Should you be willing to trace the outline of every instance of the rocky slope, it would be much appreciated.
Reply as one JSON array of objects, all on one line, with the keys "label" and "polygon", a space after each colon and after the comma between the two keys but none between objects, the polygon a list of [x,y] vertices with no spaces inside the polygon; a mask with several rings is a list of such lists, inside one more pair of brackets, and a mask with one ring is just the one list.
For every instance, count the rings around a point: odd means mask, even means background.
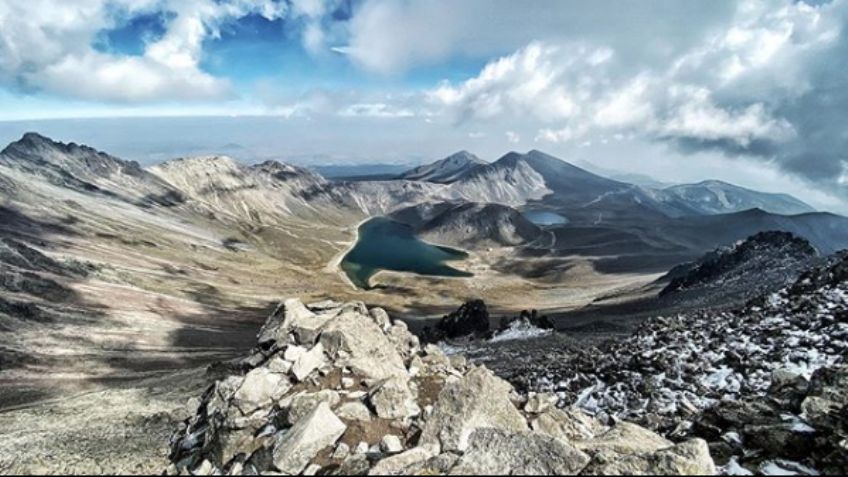
[{"label": "rocky slope", "polygon": [[247,167],[226,156],[208,156],[172,160],[153,167],[149,170],[190,199],[194,205],[210,212],[234,217],[259,224],[279,221],[282,216],[305,215],[315,208],[303,196],[305,191],[324,186],[324,179],[310,171],[273,161]]},{"label": "rocky slope", "polygon": [[[477,349],[464,349],[477,362],[484,362],[522,389],[556,393],[562,405],[577,405],[606,423],[612,418],[630,419],[675,438],[697,435],[710,439],[720,464],[741,465],[752,471],[809,468],[832,472],[845,470],[845,416],[847,388],[845,361],[848,351],[848,254],[840,254],[802,274],[795,283],[778,292],[762,297],[737,310],[722,312],[695,312],[648,320],[629,338],[594,347],[561,349],[531,347],[529,343],[517,348],[506,349],[493,344],[479,344]],[[800,441],[808,441],[804,447],[795,446]],[[807,451],[814,441],[816,452]]]},{"label": "rocky slope", "polygon": [[675,444],[643,428],[623,422],[607,426],[575,409],[555,409],[555,396],[535,394],[523,397],[484,367],[468,366],[462,358],[449,359],[435,346],[420,347],[416,338],[379,308],[368,309],[360,303],[318,303],[305,306],[297,300],[288,300],[273,314],[258,335],[258,348],[247,358],[230,364],[235,371],[209,388],[198,403],[197,411],[172,437],[170,474],[252,474],[272,472],[313,475],[494,474],[597,475],[618,474],[715,474],[715,468],[704,440],[695,439]]},{"label": "rocky slope", "polygon": [[788,232],[769,231],[756,234],[729,247],[722,247],[693,262],[677,266],[658,281],[667,284],[659,295],[664,298],[689,301],[700,305],[743,302],[767,292],[780,289],[794,282],[803,271],[815,262],[820,253],[807,241]]},{"label": "rocky slope", "polygon": [[9,181],[27,183],[26,176],[34,176],[54,186],[103,197],[123,200],[143,206],[160,205],[170,205],[182,201],[180,193],[143,168],[137,162],[125,161],[87,146],[73,143],[60,143],[35,133],[27,133],[19,140],[10,144],[0,152],[0,171],[9,177]]},{"label": "rocky slope", "polygon": [[439,183],[449,183],[454,182],[460,179],[476,168],[487,163],[478,157],[466,151],[460,151],[448,157],[430,164],[423,165],[410,170],[400,175],[398,179],[423,181]]}]

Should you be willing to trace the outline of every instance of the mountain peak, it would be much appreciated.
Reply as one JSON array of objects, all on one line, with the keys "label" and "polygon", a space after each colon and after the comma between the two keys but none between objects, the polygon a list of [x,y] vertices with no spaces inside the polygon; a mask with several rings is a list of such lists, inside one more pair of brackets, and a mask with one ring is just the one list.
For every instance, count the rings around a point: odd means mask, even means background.
[{"label": "mountain peak", "polygon": [[63,144],[53,140],[36,132],[27,132],[20,139],[9,144],[2,151],[3,154],[8,154],[16,152],[30,152],[48,147],[55,148],[63,146]]},{"label": "mountain peak", "polygon": [[173,159],[164,162],[154,167],[162,169],[181,168],[185,169],[202,167],[233,168],[239,167],[234,159],[225,155],[200,155],[198,156],[190,156]]},{"label": "mountain peak", "polygon": [[453,182],[461,178],[474,169],[487,163],[475,155],[465,150],[461,150],[443,159],[417,167],[401,175],[401,179],[441,183],[448,183]]},{"label": "mountain peak", "polygon": [[20,140],[20,142],[42,143],[40,142],[56,143],[53,140],[36,132],[31,131],[25,133]]},{"label": "mountain peak", "polygon": [[275,160],[267,160],[261,163],[255,164],[249,167],[251,170],[271,176],[279,180],[288,180],[292,178],[299,177],[310,178],[308,179],[323,181],[323,177],[313,171],[286,163]]}]

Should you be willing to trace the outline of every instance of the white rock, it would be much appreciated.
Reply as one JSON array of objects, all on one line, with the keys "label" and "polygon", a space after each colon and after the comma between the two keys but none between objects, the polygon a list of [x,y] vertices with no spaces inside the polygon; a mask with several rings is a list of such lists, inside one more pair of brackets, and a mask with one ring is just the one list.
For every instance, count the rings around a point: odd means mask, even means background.
[{"label": "white rock", "polygon": [[482,428],[492,428],[518,432],[527,431],[529,426],[510,400],[511,386],[499,378],[486,368],[477,368],[468,372],[466,376],[459,381],[447,384],[440,393],[432,414],[424,426],[421,439],[421,444],[440,444],[443,451],[464,451],[468,445],[468,439],[475,430]]},{"label": "white rock", "polygon": [[256,368],[248,373],[240,387],[233,397],[233,402],[243,414],[248,414],[259,408],[270,405],[272,401],[284,395],[291,387],[287,377],[272,372],[265,368]]},{"label": "white rock", "polygon": [[293,363],[301,356],[307,352],[307,349],[304,347],[296,345],[288,345],[283,354],[283,357],[285,360]]},{"label": "white rock", "polygon": [[428,446],[419,446],[405,452],[384,458],[375,464],[369,472],[369,475],[398,475],[403,474],[404,469],[415,464],[420,463],[436,456],[439,451],[438,447]]},{"label": "white rock", "polygon": [[339,443],[332,455],[332,458],[336,460],[342,460],[346,458],[350,453],[350,448],[347,444],[343,443]]},{"label": "white rock", "polygon": [[512,432],[495,429],[477,429],[470,438],[468,448],[451,472],[455,475],[574,475],[581,471],[590,460],[589,456],[561,440],[539,434],[527,432]]},{"label": "white rock", "polygon": [[207,460],[205,460],[197,467],[196,467],[192,473],[195,475],[199,475],[203,476],[210,475],[215,471],[213,464]]},{"label": "white rock", "polygon": [[362,421],[366,422],[371,420],[371,414],[369,409],[362,402],[356,401],[351,402],[347,402],[340,405],[336,411],[338,417],[350,421]]},{"label": "white rock", "polygon": [[376,324],[384,331],[388,330],[392,323],[390,317],[384,309],[376,307],[369,310],[369,314]]},{"label": "white rock", "polygon": [[533,414],[539,414],[556,405],[558,399],[555,395],[547,393],[531,393],[528,398],[524,408],[525,412]]},{"label": "white rock", "polygon": [[648,453],[672,447],[674,443],[651,431],[631,423],[625,422],[619,422],[608,431],[591,439],[575,442],[576,447],[591,454],[600,450],[611,451],[624,454]]},{"label": "white rock", "polygon": [[312,348],[312,349],[298,357],[293,366],[291,372],[297,380],[302,382],[304,380],[314,371],[322,366],[326,363],[326,359],[324,355],[324,349],[323,344],[319,343]]},{"label": "white rock", "polygon": [[292,397],[288,404],[287,420],[291,424],[295,423],[305,416],[312,412],[315,407],[321,403],[325,403],[329,405],[331,409],[337,405],[341,399],[338,392],[329,389],[325,389],[312,393],[301,393]]},{"label": "white rock", "polygon": [[610,450],[604,450],[595,456],[592,461],[583,471],[583,475],[716,475],[716,467],[710,455],[707,443],[700,439],[694,439],[677,445],[651,453],[629,454],[620,454]]},{"label": "white rock", "polygon": [[341,314],[328,323],[321,335],[320,340],[329,355],[334,358],[336,366],[346,366],[359,376],[367,378],[380,380],[399,375],[406,376],[406,369],[403,360],[395,348],[383,332],[370,317],[353,312]]},{"label": "white rock", "polygon": [[380,448],[383,452],[388,453],[397,453],[403,451],[404,449],[403,445],[399,437],[395,435],[385,435],[382,439],[380,444]]},{"label": "white rock", "polygon": [[364,454],[368,453],[370,447],[368,443],[364,441],[363,441],[358,444],[354,450],[355,455],[356,454]]},{"label": "white rock", "polygon": [[609,430],[592,417],[577,409],[559,409],[551,408],[539,415],[531,424],[534,431],[570,442],[585,441]]},{"label": "white rock", "polygon": [[332,445],[343,435],[347,428],[345,424],[335,416],[326,403],[321,403],[311,413],[300,420],[287,431],[281,433],[273,449],[273,458],[274,464],[281,472],[293,475],[302,472],[313,458],[322,450]]},{"label": "white rock", "polygon": [[266,366],[269,371],[280,374],[288,374],[293,364],[291,361],[288,361],[279,356],[276,356],[270,360]]},{"label": "white rock", "polygon": [[404,377],[397,376],[389,379],[383,383],[375,390],[371,394],[369,399],[378,416],[385,419],[404,419],[419,415],[421,411],[416,402],[415,394],[411,391],[408,380]]}]

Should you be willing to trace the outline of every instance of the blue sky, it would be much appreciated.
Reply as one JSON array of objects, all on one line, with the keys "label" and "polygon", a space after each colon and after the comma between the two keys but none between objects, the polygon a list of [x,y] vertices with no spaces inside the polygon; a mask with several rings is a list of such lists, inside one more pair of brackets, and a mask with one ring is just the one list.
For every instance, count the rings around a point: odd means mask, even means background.
[{"label": "blue sky", "polygon": [[[270,157],[300,161],[416,162],[440,157],[457,149],[470,149],[491,160],[509,150],[544,149],[572,161],[629,172],[646,172],[668,181],[719,178],[766,190],[789,191],[827,208],[844,210],[848,193],[848,137],[843,130],[848,110],[848,0],[803,1],[799,0],[605,0],[590,2],[479,0],[163,0],[0,0],[0,140],[12,137],[27,128],[51,131],[69,140],[86,140],[145,162],[202,151],[226,150],[247,161]],[[132,137],[142,121],[149,137]]]}]

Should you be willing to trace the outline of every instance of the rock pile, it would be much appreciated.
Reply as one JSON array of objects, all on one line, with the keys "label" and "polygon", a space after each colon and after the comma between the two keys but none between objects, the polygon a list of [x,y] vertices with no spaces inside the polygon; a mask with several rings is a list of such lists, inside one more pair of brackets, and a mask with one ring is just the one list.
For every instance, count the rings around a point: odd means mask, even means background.
[{"label": "rock pile", "polygon": [[720,462],[726,462],[729,473],[750,469],[760,473],[772,475],[807,474],[845,475],[848,470],[848,366],[818,369],[809,380],[802,376],[782,371],[775,373],[771,387],[765,397],[753,398],[737,401],[723,401],[706,411],[696,419],[687,436],[697,435],[709,440],[712,453]]},{"label": "rock pile", "polygon": [[259,335],[259,346],[235,368],[242,370],[216,382],[204,393],[195,413],[172,436],[170,474],[252,474],[274,472],[286,474],[390,475],[403,474],[712,474],[716,471],[705,441],[696,438],[676,445],[649,430],[623,422],[606,425],[573,408],[557,409],[554,394],[518,395],[511,386],[484,367],[468,365],[462,357],[448,357],[433,345],[422,347],[402,322],[392,321],[383,310],[354,303],[323,302],[305,306],[297,300],[288,300],[273,313]]}]

